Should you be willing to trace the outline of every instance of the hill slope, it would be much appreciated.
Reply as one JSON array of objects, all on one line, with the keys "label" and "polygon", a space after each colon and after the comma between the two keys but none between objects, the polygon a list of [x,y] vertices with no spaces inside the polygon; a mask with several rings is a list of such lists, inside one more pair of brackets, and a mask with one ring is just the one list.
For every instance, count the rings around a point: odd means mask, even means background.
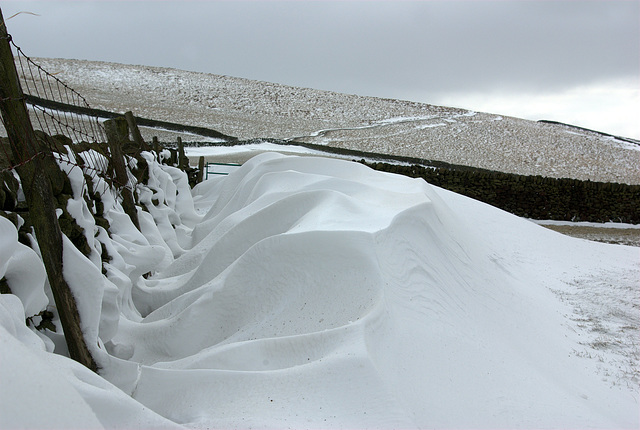
[{"label": "hill slope", "polygon": [[[367,151],[425,158],[513,173],[634,184],[640,184],[640,146],[611,136],[559,124],[550,124],[491,114],[405,101],[358,96],[223,76],[163,68],[64,59],[38,59],[44,68],[54,73],[85,96],[93,107],[113,111],[131,111],[143,117],[211,128],[242,139],[265,137],[296,140]],[[147,135],[162,135],[156,130],[146,130]]]}]

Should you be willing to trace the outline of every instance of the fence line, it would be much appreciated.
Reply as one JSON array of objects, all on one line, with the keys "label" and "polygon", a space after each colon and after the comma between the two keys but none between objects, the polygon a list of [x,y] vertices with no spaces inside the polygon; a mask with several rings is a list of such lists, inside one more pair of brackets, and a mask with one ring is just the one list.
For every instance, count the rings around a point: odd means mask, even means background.
[{"label": "fence line", "polygon": [[[230,145],[234,144],[239,140],[235,137],[226,135],[218,131],[204,127],[181,124],[135,116],[135,120],[138,126],[152,128],[165,131],[189,134],[211,138],[220,139],[220,145]],[[75,113],[81,116],[87,116],[104,119],[111,119],[123,116],[117,113],[95,108],[68,104],[41,98],[26,94],[25,99],[26,103],[52,109],[56,111],[63,111]]]},{"label": "fence line", "polygon": [[[15,58],[21,81],[23,93],[43,99],[53,100],[72,105],[90,107],[86,99],[80,94],[58,78],[44,69],[25,54],[22,49],[12,42],[17,54]],[[64,134],[76,142],[86,141],[96,143],[105,141],[106,136],[102,127],[96,118],[90,118],[83,122],[79,115],[66,112],[53,111],[35,104],[30,104],[36,113],[39,127],[43,131],[47,131],[51,134]]]},{"label": "fence line", "polygon": [[[78,111],[91,111],[91,107],[85,97],[31,59],[8,35],[7,39],[15,52],[14,63],[19,81],[19,86],[23,96],[22,100],[28,109],[32,127],[44,133],[37,135],[38,142],[30,142],[32,153],[36,151],[36,155],[23,159],[15,159],[15,153],[24,154],[20,150],[12,152],[6,145],[0,145],[0,159],[4,155],[6,161],[0,164],[0,172],[11,170],[30,161],[37,156],[53,155],[61,161],[67,163],[73,168],[78,167],[90,178],[102,177],[112,184],[133,189],[136,180],[130,176],[128,183],[120,184],[110,168],[110,155],[106,145],[107,136],[98,116],[91,113],[82,113]],[[55,108],[56,104],[79,107],[76,111]],[[67,145],[73,154],[66,154],[62,145]],[[9,138],[9,145],[16,145]],[[3,126],[7,127],[2,118]]]},{"label": "fence line", "polygon": [[[28,221],[35,235],[42,260],[61,323],[70,357],[92,370],[97,371],[98,367],[93,357],[82,329],[81,319],[75,297],[64,276],[63,269],[63,237],[57,213],[59,203],[56,198],[64,188],[53,153],[45,145],[51,145],[53,140],[38,136],[31,124],[18,76],[8,33],[0,9],[0,112],[8,137],[8,145],[3,141],[1,145],[7,159],[7,163],[20,177],[21,187],[28,209]],[[0,171],[3,180],[0,185],[4,186],[6,177],[15,172]],[[17,168],[10,165],[17,161],[25,164]]]}]

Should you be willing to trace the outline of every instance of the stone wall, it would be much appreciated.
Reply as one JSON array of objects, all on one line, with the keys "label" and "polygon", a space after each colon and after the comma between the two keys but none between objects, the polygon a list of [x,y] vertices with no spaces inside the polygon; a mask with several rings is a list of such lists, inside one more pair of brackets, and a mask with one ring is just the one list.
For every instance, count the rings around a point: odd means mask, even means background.
[{"label": "stone wall", "polygon": [[487,203],[519,216],[535,219],[574,221],[640,223],[640,186],[614,183],[608,183],[518,175],[484,170],[467,169],[461,170],[413,165],[396,165],[385,163],[368,163],[361,161],[375,169],[424,179],[429,183]]}]

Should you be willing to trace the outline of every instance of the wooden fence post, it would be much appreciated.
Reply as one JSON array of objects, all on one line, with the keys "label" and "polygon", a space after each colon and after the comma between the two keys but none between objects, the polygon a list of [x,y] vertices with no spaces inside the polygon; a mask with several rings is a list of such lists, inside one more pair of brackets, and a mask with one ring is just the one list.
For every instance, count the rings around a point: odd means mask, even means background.
[{"label": "wooden fence post", "polygon": [[113,165],[117,181],[121,188],[123,200],[122,205],[124,210],[128,215],[135,226],[140,230],[139,222],[137,214],[137,209],[133,197],[132,191],[127,187],[129,180],[121,147],[128,137],[128,131],[127,122],[124,118],[121,117],[104,121],[104,125],[111,156],[111,161]]},{"label": "wooden fence post", "polygon": [[14,162],[25,162],[16,168],[21,180],[24,193],[29,209],[29,217],[34,228],[36,237],[62,326],[70,357],[96,372],[97,366],[88,348],[82,332],[80,316],[74,296],[63,275],[63,246],[62,233],[59,226],[51,183],[46,173],[47,169],[58,168],[51,154],[42,156],[46,148],[38,142],[30,121],[19,82],[3,17],[0,9],[0,110],[9,140]]},{"label": "wooden fence post", "polygon": [[133,140],[140,149],[146,151],[150,151],[150,148],[143,139],[132,112],[130,111],[125,113],[125,118],[128,124]]},{"label": "wooden fence post", "polygon": [[201,183],[203,180],[204,169],[205,163],[205,157],[200,155],[198,163],[198,168],[196,180],[196,183]]},{"label": "wooden fence post", "polygon": [[184,145],[180,136],[177,137],[178,151],[178,167],[183,170],[189,167],[189,161],[185,154],[184,149]]},{"label": "wooden fence post", "polygon": [[159,163],[161,161],[160,156],[160,152],[161,150],[158,138],[157,136],[153,136],[152,141],[152,148],[154,152],[155,150],[157,162],[158,161]]}]

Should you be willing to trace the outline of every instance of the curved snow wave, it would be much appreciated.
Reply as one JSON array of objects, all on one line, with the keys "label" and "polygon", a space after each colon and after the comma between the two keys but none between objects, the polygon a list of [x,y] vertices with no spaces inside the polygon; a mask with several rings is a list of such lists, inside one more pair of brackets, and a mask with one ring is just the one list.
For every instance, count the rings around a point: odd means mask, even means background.
[{"label": "curved snow wave", "polygon": [[356,234],[328,234],[306,233],[269,237],[253,245],[218,276],[198,288],[183,294],[152,312],[139,323],[134,323],[130,329],[113,339],[114,343],[131,346],[135,351],[131,359],[146,364],[174,360],[198,353],[203,349],[215,345],[272,337],[296,335],[339,327],[363,317],[377,302],[381,293],[381,281],[374,255],[366,250],[371,241]]},{"label": "curved snow wave", "polygon": [[285,425],[316,427],[506,426],[580,426],[616,422],[629,407],[629,398],[616,407],[586,372],[572,368],[566,328],[556,299],[545,287],[531,289],[531,274],[500,264],[502,251],[491,246],[492,239],[474,233],[436,191],[422,181],[375,172],[355,163],[315,158],[294,158],[265,153],[215,184],[203,187],[213,196],[211,209],[193,229],[190,248],[134,291],[134,300],[146,316],[139,322],[121,322],[121,331],[111,342],[130,352],[130,360],[142,363],[134,398],[173,421],[195,425],[281,427]]},{"label": "curved snow wave", "polygon": [[46,273],[37,254],[30,248],[18,242],[18,234],[13,224],[7,219],[0,216],[0,279],[5,279],[12,293],[20,298],[24,308],[26,318],[35,316],[46,307],[49,301],[42,288],[33,288],[44,284]]},{"label": "curved snow wave", "polygon": [[[194,427],[247,428],[350,428],[481,427],[528,428],[637,427],[637,402],[628,391],[613,389],[596,374],[594,364],[575,355],[580,340],[569,324],[568,310],[551,291],[601,268],[631,272],[638,269],[637,257],[629,248],[583,242],[564,237],[490,207],[412,179],[377,172],[352,162],[265,154],[253,159],[227,177],[205,182],[190,192],[177,169],[160,166],[149,157],[150,184],[138,191],[150,212],[139,211],[140,232],[113,200],[105,203],[105,215],[111,223],[111,236],[94,225],[93,249],[103,245],[113,258],[106,266],[108,279],[84,256],[65,246],[65,273],[88,321],[85,334],[96,340],[93,350],[104,377],[132,395],[136,401],[117,396],[112,386],[76,366],[63,377],[71,380],[68,402],[80,401],[85,426],[94,426],[93,413],[105,428],[144,422],[163,427],[172,424],[150,413],[150,409],[174,422]],[[19,301],[8,299],[9,317],[0,320],[3,330],[33,350],[43,350],[42,340],[20,324],[24,310]],[[0,256],[9,256],[16,249],[15,230],[0,218]],[[118,401],[128,416],[110,418]],[[21,268],[28,259],[28,252],[16,258]],[[0,271],[14,270],[0,261]],[[8,363],[18,366],[13,352]]]},{"label": "curved snow wave", "polygon": [[[2,266],[0,276],[5,275],[15,295],[0,294],[0,380],[2,384],[0,391],[0,402],[2,409],[0,416],[0,428],[7,429],[83,428],[88,429],[115,428],[181,428],[135,401],[103,378],[76,362],[60,355],[50,353],[53,346],[51,341],[42,334],[24,324],[25,317],[34,315],[22,305],[27,303],[32,309],[41,310],[34,303],[46,304],[44,293],[44,268],[32,250],[12,240],[18,234],[12,224],[0,216],[0,254]],[[7,253],[12,247],[14,251],[12,255]]]}]

